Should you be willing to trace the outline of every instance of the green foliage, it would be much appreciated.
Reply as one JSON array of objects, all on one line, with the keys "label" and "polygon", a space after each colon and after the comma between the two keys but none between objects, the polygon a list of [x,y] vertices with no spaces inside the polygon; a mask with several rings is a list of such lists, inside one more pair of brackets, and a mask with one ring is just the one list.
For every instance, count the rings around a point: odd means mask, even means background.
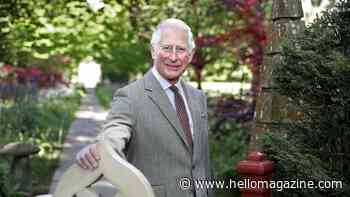
[{"label": "green foliage", "polygon": [[56,170],[59,165],[61,150],[59,149],[55,149],[50,152],[51,153],[46,153],[42,155],[38,155],[31,158],[32,172],[32,178],[33,188],[32,186],[33,193],[38,194],[45,194],[49,193],[52,182],[52,179]]},{"label": "green foliage", "polygon": [[104,27],[102,31],[96,33],[95,44],[91,51],[95,55],[92,55],[97,61],[103,65],[103,75],[109,77],[110,80],[115,81],[122,81],[128,78],[128,74],[143,71],[147,68],[150,57],[148,42],[146,42],[141,38],[130,20],[130,12],[119,4],[112,2],[108,2],[103,10],[103,14],[97,16],[96,21],[99,21],[100,25]]},{"label": "green foliage", "polygon": [[[234,168],[239,162],[245,158],[248,146],[248,130],[240,125],[232,121],[225,121],[220,129],[220,130],[213,131],[209,137],[210,148],[211,158],[211,163],[213,171],[213,175],[216,179],[221,180],[225,180],[229,183],[229,180],[240,180],[239,174],[237,174]],[[237,189],[228,190],[226,189],[216,190],[217,195],[222,197],[235,196],[239,196],[239,190]],[[210,130],[213,126],[211,123]]]},{"label": "green foliage", "polygon": [[74,70],[80,61],[90,56],[103,65],[106,72],[113,70],[117,70],[120,75],[130,72],[136,72],[141,67],[145,65],[147,54],[145,45],[139,42],[137,35],[133,30],[129,22],[129,12],[114,1],[106,4],[105,8],[97,13],[92,12],[84,1],[51,1],[43,0],[24,2],[19,2],[11,0],[9,1],[0,3],[0,7],[3,8],[0,18],[6,28],[2,28],[2,31],[7,31],[2,34],[3,39],[2,48],[5,49],[0,59],[4,62],[22,66],[32,65],[33,64],[45,67],[52,65],[66,69]]},{"label": "green foliage", "polygon": [[[330,176],[326,164],[316,155],[314,155],[312,151],[305,149],[305,147],[296,142],[293,138],[286,135],[275,133],[267,133],[261,137],[264,142],[264,150],[269,156],[271,160],[276,161],[276,173],[274,176],[274,180],[287,180],[285,181],[294,180],[301,180],[314,181],[315,184],[317,181],[332,180],[338,180]],[[329,196],[332,192],[327,192],[320,189],[311,189],[304,188],[300,189],[286,189],[282,191],[274,193],[274,196],[288,197],[291,196]]]},{"label": "green foliage", "polygon": [[1,158],[0,163],[0,197],[22,197],[27,196],[23,194],[23,193],[15,191],[13,188],[15,183],[13,181],[11,175],[10,177],[8,173],[10,169],[10,168],[9,164],[7,162],[3,162],[3,158]]},{"label": "green foliage", "polygon": [[[9,101],[2,105],[0,109],[0,134],[2,137],[0,141],[1,144],[17,141],[24,141],[33,143],[39,146],[41,150],[39,154],[32,157],[33,179],[33,188],[34,192],[48,193],[49,188],[49,184],[53,175],[54,170],[57,166],[59,157],[59,151],[62,146],[64,138],[68,131],[69,127],[75,116],[74,114],[80,104],[81,93],[77,92],[73,95],[68,97],[59,97],[41,100],[39,103],[29,99],[12,102],[14,101]],[[1,167],[9,165],[9,161],[1,157],[0,164],[0,179],[5,182],[0,183],[0,192],[12,192],[13,184],[9,184],[10,180],[1,178],[1,173],[4,172],[8,178],[8,169]]]},{"label": "green foliage", "polygon": [[214,158],[213,159],[213,165],[216,170],[214,176],[223,178],[224,177],[228,177],[234,175],[233,166],[238,163],[242,159],[243,159],[246,153],[247,149],[247,141],[248,137],[247,130],[243,128],[238,124],[230,121],[226,121],[220,129],[220,130],[216,131],[210,136],[211,154]]},{"label": "green foliage", "polygon": [[[51,1],[47,0],[26,1],[9,0],[0,3],[0,23],[1,27],[0,38],[0,61],[18,66],[27,66],[34,65],[44,68],[50,65],[75,72],[80,61],[88,57],[92,57],[103,66],[103,77],[108,77],[113,81],[124,80],[148,69],[151,61],[149,46],[151,35],[156,25],[165,18],[176,17],[185,20],[192,28],[196,37],[211,35],[225,32],[233,28],[244,26],[242,17],[233,10],[226,8],[223,2],[212,0],[186,1],[176,0],[155,0],[145,1],[141,0],[111,1],[105,1],[105,7],[97,12],[93,12],[87,5],[86,1],[72,0]],[[209,66],[206,75],[215,75],[222,76],[220,66],[226,69],[227,80],[233,79],[227,66],[238,68],[240,64],[237,57],[246,49],[247,44],[241,40],[221,45],[198,49]],[[265,6],[267,11],[271,13],[271,6]]]},{"label": "green foliage", "polygon": [[80,96],[77,94],[72,97],[66,98],[53,98],[37,102],[30,99],[25,99],[17,101],[6,101],[1,108],[0,127],[0,134],[6,138],[14,138],[23,140],[26,139],[40,139],[47,135],[54,135],[54,133],[58,133],[61,129],[66,129],[69,127],[69,123],[74,117],[74,111],[78,108],[79,104]]},{"label": "green foliage", "polygon": [[277,162],[277,174],[276,179],[294,179],[299,178],[315,180],[343,180],[343,189],[319,189],[278,192],[276,196],[349,196],[350,170],[349,166],[350,158],[350,147],[348,142],[350,138],[350,91],[349,87],[350,81],[350,55],[349,51],[350,41],[350,16],[349,12],[350,6],[350,1],[340,1],[335,8],[327,13],[299,35],[289,39],[285,42],[282,52],[282,62],[273,66],[274,80],[274,92],[287,98],[301,114],[299,119],[292,122],[285,122],[280,124],[275,129],[283,134],[269,134],[263,137],[266,152]]},{"label": "green foliage", "polygon": [[0,163],[0,195],[1,197],[5,197],[9,195],[10,191],[9,192],[10,188],[9,182],[10,183],[8,179],[7,172],[9,171],[8,167],[9,166],[5,164],[7,163]]},{"label": "green foliage", "polygon": [[28,100],[22,101],[15,104],[14,102],[7,102],[1,110],[0,125],[0,131],[3,136],[11,137],[14,133],[19,134],[15,137],[18,137],[22,134],[27,133],[30,131],[35,131],[37,123],[35,117],[38,117],[40,114],[39,109],[33,101]]},{"label": "green foliage", "polygon": [[100,83],[102,84],[98,84],[95,90],[95,93],[99,103],[104,109],[109,109],[111,105],[113,99],[113,95],[116,90],[124,86],[126,84],[124,83],[118,83],[106,84]]},{"label": "green foliage", "polygon": [[113,91],[111,87],[109,86],[99,84],[96,88],[95,92],[99,103],[104,109],[108,109],[110,108],[113,96]]}]

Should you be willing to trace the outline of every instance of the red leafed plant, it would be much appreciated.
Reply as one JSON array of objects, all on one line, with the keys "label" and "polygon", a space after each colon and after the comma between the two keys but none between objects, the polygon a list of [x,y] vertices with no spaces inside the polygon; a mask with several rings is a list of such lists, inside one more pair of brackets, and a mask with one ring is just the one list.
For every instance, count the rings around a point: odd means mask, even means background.
[{"label": "red leafed plant", "polygon": [[17,75],[16,74],[15,70],[17,70],[14,67],[8,64],[5,65],[1,67],[0,68],[0,82],[10,82],[15,80]]},{"label": "red leafed plant", "polygon": [[[252,80],[250,93],[251,99],[246,100],[238,99],[233,97],[221,99],[216,110],[216,114],[223,119],[231,118],[241,122],[252,120],[255,108],[256,98],[260,88],[259,83],[259,77],[258,68],[262,63],[264,54],[263,49],[267,41],[267,37],[265,29],[265,20],[261,0],[221,0],[227,9],[233,10],[239,13],[240,17],[244,22],[245,26],[234,27],[226,32],[221,34],[200,36],[196,40],[196,44],[198,48],[214,47],[214,46],[226,43],[233,45],[238,44],[237,40],[248,43],[248,50],[239,57],[242,61],[250,65],[250,67],[252,74]],[[191,62],[195,70],[196,77],[200,88],[200,82],[202,78],[201,74],[204,67],[210,61],[205,61],[200,52],[195,54],[193,60]]]},{"label": "red leafed plant", "polygon": [[41,69],[35,66],[25,68],[19,67],[15,67],[8,64],[1,67],[0,68],[0,83],[3,84],[28,84],[41,88],[53,87],[57,85],[58,84],[66,84],[63,79],[63,75],[59,72],[52,69],[49,71],[44,71]]}]

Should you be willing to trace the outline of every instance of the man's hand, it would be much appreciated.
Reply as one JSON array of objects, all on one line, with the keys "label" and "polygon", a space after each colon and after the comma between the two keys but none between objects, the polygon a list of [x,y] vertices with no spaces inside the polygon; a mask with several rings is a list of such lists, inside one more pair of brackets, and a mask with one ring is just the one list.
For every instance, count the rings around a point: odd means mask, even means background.
[{"label": "man's hand", "polygon": [[77,153],[76,157],[76,161],[79,166],[85,169],[93,170],[98,167],[98,161],[100,160],[100,156],[98,153],[97,148],[97,144],[91,144],[85,147]]}]

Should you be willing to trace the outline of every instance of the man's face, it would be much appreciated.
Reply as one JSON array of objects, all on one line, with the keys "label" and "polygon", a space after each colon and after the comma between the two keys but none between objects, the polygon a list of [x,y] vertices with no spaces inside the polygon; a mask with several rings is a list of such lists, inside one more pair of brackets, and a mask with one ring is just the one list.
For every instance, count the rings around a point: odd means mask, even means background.
[{"label": "man's face", "polygon": [[188,48],[187,34],[184,30],[173,28],[164,28],[161,34],[161,38],[159,44],[152,49],[152,57],[154,61],[154,65],[157,70],[160,74],[163,77],[171,83],[175,84],[186,69],[192,58],[194,52],[190,52]]}]

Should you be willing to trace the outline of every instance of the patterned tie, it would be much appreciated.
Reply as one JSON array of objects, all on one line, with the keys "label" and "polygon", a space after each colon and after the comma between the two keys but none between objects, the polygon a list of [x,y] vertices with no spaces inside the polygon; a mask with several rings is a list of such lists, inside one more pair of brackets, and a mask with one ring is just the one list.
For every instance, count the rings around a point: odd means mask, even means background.
[{"label": "patterned tie", "polygon": [[189,121],[188,115],[185,106],[184,101],[178,90],[178,88],[174,85],[173,85],[169,88],[174,92],[175,98],[175,103],[177,115],[179,119],[184,132],[186,136],[186,139],[192,150],[193,147],[193,144],[191,131]]}]

